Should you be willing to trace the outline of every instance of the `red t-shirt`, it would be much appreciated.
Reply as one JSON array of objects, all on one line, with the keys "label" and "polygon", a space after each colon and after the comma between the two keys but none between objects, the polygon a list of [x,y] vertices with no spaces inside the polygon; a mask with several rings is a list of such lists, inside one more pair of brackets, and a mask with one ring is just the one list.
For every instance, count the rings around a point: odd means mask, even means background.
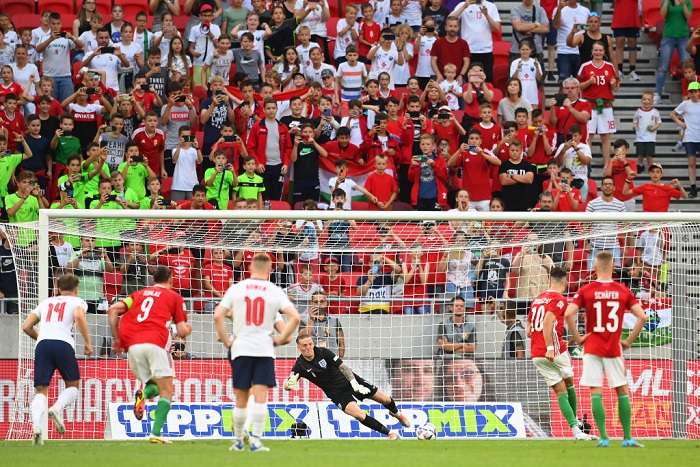
[{"label": "red t-shirt", "polygon": [[496,146],[503,136],[503,132],[501,127],[497,124],[493,123],[490,128],[485,128],[482,122],[475,124],[472,128],[480,131],[481,133],[482,142],[481,147],[488,150],[492,151]]},{"label": "red t-shirt", "polygon": [[157,261],[161,265],[167,266],[172,270],[173,286],[174,289],[188,289],[191,287],[192,277],[192,269],[194,265],[195,259],[192,253],[188,249],[184,249],[182,254],[171,254],[167,253],[159,256]]},{"label": "red t-shirt", "polygon": [[[557,207],[554,211],[557,212],[574,212],[569,195],[563,192],[559,199]],[[580,204],[582,201],[580,190],[572,187],[571,191],[575,200],[578,200]],[[555,199],[560,190],[556,189],[551,192]],[[547,179],[546,182],[550,182]]]},{"label": "red t-shirt", "polygon": [[[491,165],[483,156],[470,152],[462,152],[458,160],[458,164],[462,164],[463,169],[462,176],[462,188],[468,191],[471,200],[476,201],[491,200],[491,188],[490,181]],[[492,152],[485,149],[483,151],[489,155],[493,156]]]},{"label": "red t-shirt", "polygon": [[5,84],[0,84],[0,97],[4,98],[9,94],[15,94],[19,100],[23,93],[23,89],[17,82],[13,82],[8,86],[3,85]]},{"label": "red t-shirt", "polygon": [[[319,284],[327,294],[331,294],[338,297],[344,296],[346,297],[350,295],[350,290],[345,278],[339,275],[334,279],[330,279],[329,274],[321,274],[319,278]],[[350,304],[347,302],[329,301],[327,310],[328,314],[336,314],[343,313]]]},{"label": "red t-shirt", "polygon": [[456,65],[458,74],[462,69],[464,57],[470,57],[471,55],[469,46],[465,40],[459,37],[454,43],[448,42],[446,36],[436,40],[431,49],[431,57],[437,57],[437,66],[439,70],[444,70],[445,65],[450,63]]},{"label": "red t-shirt", "polygon": [[589,335],[584,344],[584,353],[606,358],[613,358],[621,356],[620,338],[623,330],[622,323],[625,312],[638,303],[633,294],[625,285],[612,281],[595,280],[582,287],[574,296],[572,303],[586,310],[586,331]]},{"label": "red t-shirt", "polygon": [[[564,139],[568,134],[569,128],[571,125],[578,124],[582,130],[582,136],[581,141],[586,141],[588,135],[587,124],[577,121],[566,107],[554,107],[557,120],[556,130],[564,135]],[[584,99],[579,98],[577,101],[572,104],[575,109],[580,112],[587,112],[592,116],[592,108],[591,103]]]},{"label": "red t-shirt", "polygon": [[186,306],[183,297],[175,291],[158,285],[154,285],[138,291],[121,301],[128,307],[128,311],[122,315],[119,325],[119,337],[122,348],[127,349],[134,344],[150,343],[169,351],[171,336],[168,325],[171,320],[175,323],[186,322],[187,318]]},{"label": "red t-shirt", "polygon": [[[531,163],[537,165],[542,165],[547,164],[549,160],[556,154],[557,142],[556,131],[549,129],[544,133],[546,134],[537,138],[535,145],[535,150],[532,156],[526,159]],[[530,131],[526,138],[523,149],[526,154],[534,138],[534,131]],[[546,136],[552,149],[552,155],[547,155],[544,148],[544,139]]]},{"label": "red t-shirt", "polygon": [[132,133],[132,140],[137,143],[140,155],[147,157],[149,166],[158,177],[160,174],[160,153],[164,150],[165,142],[165,133],[157,127],[153,135],[149,135],[144,127],[139,127]]},{"label": "red t-shirt", "polygon": [[[243,254],[242,263],[240,268],[243,273],[244,279],[250,278],[250,266],[253,258],[256,254],[261,252],[258,250],[254,251],[250,250],[244,250]],[[271,252],[263,252],[270,258],[273,270],[276,269],[277,258],[275,254]]]},{"label": "red t-shirt", "polygon": [[[50,96],[51,98],[51,104],[49,110],[49,115],[57,118],[63,115],[64,111],[62,107],[60,101]],[[38,110],[38,101],[41,95],[34,95],[34,102]]]},{"label": "red t-shirt", "polygon": [[545,357],[546,353],[546,346],[543,333],[543,324],[544,318],[547,312],[553,313],[556,318],[554,325],[553,343],[555,355],[559,355],[567,350],[566,344],[562,338],[564,331],[564,314],[568,303],[565,297],[561,293],[551,290],[547,290],[531,302],[528,320],[530,324],[532,332],[531,337],[531,358],[538,358]]},{"label": "red t-shirt", "polygon": [[[423,299],[427,298],[426,284],[423,284],[419,276],[419,271],[416,271],[413,275],[410,281],[406,282],[404,285],[404,298],[411,298],[415,300],[408,302],[403,302],[403,306],[423,306],[425,303],[416,299]],[[408,270],[409,274],[414,268],[414,265],[408,264]]]},{"label": "red t-shirt", "polygon": [[[465,103],[464,112],[470,116],[479,120],[480,116],[480,108],[481,102],[480,104],[478,100],[476,91],[472,88],[472,99],[471,103]],[[487,88],[492,91],[494,90],[492,83],[487,83]],[[462,87],[466,90],[466,85]],[[481,92],[481,88],[479,91]]]},{"label": "red t-shirt", "polygon": [[[614,181],[615,187],[613,194],[615,198],[621,201],[626,201],[635,197],[635,195],[623,195],[622,190],[626,182],[627,177],[624,165],[624,163],[611,159],[607,164],[613,164],[612,169],[612,176]],[[632,159],[625,159],[629,164],[632,171],[637,172],[637,163]],[[630,184],[630,188],[634,188],[633,184]]]},{"label": "red t-shirt", "polygon": [[230,286],[233,278],[233,271],[231,267],[225,264],[217,265],[212,262],[210,262],[205,265],[202,277],[208,277],[213,288],[222,294],[226,292]]},{"label": "red t-shirt", "polygon": [[579,72],[578,81],[582,83],[588,80],[592,77],[596,76],[596,83],[590,86],[582,92],[584,98],[594,103],[596,99],[601,99],[613,101],[614,97],[609,80],[613,78],[617,79],[617,73],[612,64],[604,61],[600,66],[595,65],[591,60],[581,65]]},{"label": "red t-shirt", "polygon": [[632,190],[634,196],[642,195],[642,206],[644,212],[668,212],[671,198],[680,199],[681,192],[673,187],[665,184],[655,185],[649,183],[633,188]]},{"label": "red t-shirt", "polygon": [[144,111],[147,112],[153,110],[155,101],[156,101],[156,95],[150,92],[145,92],[140,96],[136,93],[132,94],[134,100],[140,103]]},{"label": "red t-shirt", "polygon": [[[392,193],[398,192],[398,187],[396,181],[393,176],[385,172],[385,173],[381,175],[376,172],[372,172],[367,178],[365,182],[365,188],[372,194],[377,197],[378,201],[383,202],[388,202]],[[368,210],[381,210],[378,206],[370,202]]]},{"label": "red t-shirt", "polygon": [[[366,41],[370,43],[376,43],[379,39],[381,28],[377,22],[373,22],[371,26],[366,23],[364,19],[359,21],[360,32],[360,37]],[[360,56],[365,56],[369,53],[370,47],[363,44],[358,41],[357,43]]]},{"label": "red t-shirt", "polygon": [[[14,118],[10,119],[5,111],[0,112],[0,127],[7,128],[7,147],[12,153],[16,153],[17,143],[15,133],[23,135],[27,132],[27,126],[24,117],[17,109],[14,114]],[[41,156],[42,160],[44,155],[35,155],[37,156]]]}]

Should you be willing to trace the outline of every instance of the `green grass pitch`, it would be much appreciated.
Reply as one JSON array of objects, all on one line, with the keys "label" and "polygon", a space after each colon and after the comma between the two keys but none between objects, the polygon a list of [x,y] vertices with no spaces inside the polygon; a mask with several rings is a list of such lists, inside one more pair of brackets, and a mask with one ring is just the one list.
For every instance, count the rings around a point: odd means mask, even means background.
[{"label": "green grass pitch", "polygon": [[350,440],[339,441],[281,440],[264,442],[272,451],[265,453],[229,452],[230,441],[177,441],[172,445],[151,445],[144,441],[66,441],[48,440],[43,447],[32,447],[29,441],[0,441],[0,458],[3,466],[130,466],[191,466],[195,467],[232,465],[245,466],[294,466],[298,465],[343,467],[384,466],[498,466],[537,467],[562,465],[571,466],[595,466],[635,467],[640,466],[675,467],[700,465],[700,440],[647,440],[645,449],[622,449],[619,440],[613,440],[608,449],[597,449],[594,442],[576,442],[572,440],[478,440],[471,441],[451,440],[420,441],[414,440],[393,441],[383,440],[360,441]]}]

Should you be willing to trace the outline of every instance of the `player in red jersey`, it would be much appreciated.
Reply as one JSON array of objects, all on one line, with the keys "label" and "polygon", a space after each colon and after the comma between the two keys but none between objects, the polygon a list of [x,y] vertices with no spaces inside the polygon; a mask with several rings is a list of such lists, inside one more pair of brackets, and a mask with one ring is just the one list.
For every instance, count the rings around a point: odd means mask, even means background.
[{"label": "player in red jersey", "polygon": [[[575,341],[580,344],[584,343],[583,370],[580,385],[590,387],[592,410],[600,435],[599,447],[608,447],[609,443],[605,425],[605,411],[602,399],[603,373],[607,376],[609,386],[615,388],[618,398],[618,409],[620,421],[624,432],[623,447],[644,447],[631,437],[631,411],[625,365],[622,350],[629,348],[644,327],[646,320],[645,312],[632,293],[626,286],[612,280],[613,268],[613,254],[608,251],[602,251],[596,255],[594,268],[597,279],[580,288],[565,311],[565,319]],[[622,324],[624,313],[629,310],[636,318],[636,324],[627,338],[621,342]],[[583,307],[586,312],[586,334],[582,337],[577,330],[576,319],[578,311]]]},{"label": "player in red jersey", "polygon": [[588,135],[588,146],[592,145],[592,136],[596,134],[600,135],[602,147],[603,165],[607,166],[610,156],[610,148],[611,134],[616,132],[616,125],[613,113],[613,105],[614,99],[613,92],[619,88],[620,84],[615,68],[612,63],[604,61],[604,56],[606,48],[602,42],[597,41],[592,44],[593,59],[581,65],[578,78],[583,97],[591,103],[592,107],[591,119],[587,123]]},{"label": "player in red jersey", "polygon": [[155,419],[151,430],[150,443],[171,444],[169,440],[161,437],[161,430],[169,413],[174,373],[173,363],[169,350],[171,346],[171,336],[168,324],[172,320],[176,325],[178,335],[184,338],[191,334],[192,326],[187,321],[187,315],[184,298],[172,289],[172,273],[168,267],[160,266],[153,273],[154,285],[138,291],[127,298],[112,305],[109,309],[109,320],[113,338],[113,349],[119,353],[127,349],[130,369],[136,378],[140,380],[145,387],[137,391],[135,396],[134,413],[137,419],[141,420],[144,414],[145,400],[160,395],[155,413]]},{"label": "player in red jersey", "polygon": [[567,272],[563,269],[556,267],[550,271],[550,284],[548,290],[540,295],[531,302],[527,328],[527,333],[531,340],[531,357],[535,366],[543,377],[545,381],[556,393],[560,410],[570,426],[576,440],[590,440],[596,438],[582,431],[576,416],[577,398],[573,378],[573,371],[566,344],[562,338],[564,330],[564,313],[568,302],[562,294],[565,290],[567,285]]}]

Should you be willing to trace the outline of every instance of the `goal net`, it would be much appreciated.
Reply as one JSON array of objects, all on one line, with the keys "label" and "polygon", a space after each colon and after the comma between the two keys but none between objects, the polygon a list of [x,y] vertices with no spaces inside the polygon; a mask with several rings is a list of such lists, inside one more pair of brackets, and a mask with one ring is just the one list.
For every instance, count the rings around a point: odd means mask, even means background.
[{"label": "goal net", "polygon": [[[272,280],[290,293],[317,345],[336,351],[355,372],[393,396],[417,423],[429,420],[438,427],[439,436],[484,436],[571,437],[569,428],[558,408],[557,399],[530,361],[530,343],[525,331],[530,300],[547,289],[549,267],[558,266],[568,270],[567,297],[596,276],[591,267],[596,251],[611,250],[616,258],[615,278],[630,287],[644,308],[649,321],[632,348],[625,353],[632,403],[633,437],[700,437],[700,393],[698,261],[700,250],[700,217],[690,214],[454,213],[315,211],[181,211],[115,212],[116,211],[43,211],[38,224],[5,225],[12,247],[19,289],[19,349],[3,363],[5,375],[13,371],[14,385],[3,388],[0,426],[8,439],[29,439],[34,342],[21,332],[21,323],[40,300],[54,293],[53,280],[69,271],[81,278],[80,295],[89,303],[89,328],[95,355],[84,359],[82,338],[76,340],[81,372],[80,398],[65,411],[66,437],[96,439],[115,436],[115,430],[142,436],[145,429],[130,416],[131,402],[140,384],[130,373],[126,359],[113,353],[106,311],[111,303],[149,284],[153,265],[167,265],[173,270],[174,286],[186,299],[194,333],[185,340],[175,339],[171,350],[176,370],[172,410],[164,434],[175,437],[230,436],[231,372],[223,347],[215,339],[212,310],[229,284],[246,277],[253,253],[266,252],[273,261]],[[333,409],[320,390],[302,378],[298,391],[286,392],[281,387],[298,354],[293,343],[277,349],[277,387],[270,390],[271,415],[265,436],[289,436],[292,422],[311,419],[324,438],[328,429],[340,438],[365,428]],[[588,390],[580,386],[582,348],[570,343],[578,399],[577,416],[593,421]],[[604,389],[609,434],[621,437],[613,390]],[[57,375],[50,391],[50,402],[63,387]],[[627,333],[635,322],[629,314],[621,324]],[[585,313],[580,313],[578,327],[584,327]],[[402,434],[414,435],[411,427]]]}]

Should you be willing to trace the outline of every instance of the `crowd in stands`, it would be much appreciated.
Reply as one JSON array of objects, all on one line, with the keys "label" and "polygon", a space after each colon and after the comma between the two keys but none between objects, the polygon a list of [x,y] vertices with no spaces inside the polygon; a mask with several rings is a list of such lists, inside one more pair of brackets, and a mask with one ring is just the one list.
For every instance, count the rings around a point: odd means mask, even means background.
[{"label": "crowd in stands", "polygon": [[[15,26],[7,10],[0,14],[0,205],[3,218],[13,223],[38,220],[38,209],[256,209],[286,207],[315,209],[320,200],[333,209],[456,211],[568,211],[635,210],[635,198],[642,195],[644,211],[667,211],[672,198],[696,197],[695,156],[700,147],[700,90],[692,62],[685,63],[687,98],[670,116],[681,128],[689,162],[690,187],[687,193],[677,180],[662,182],[663,167],[654,161],[656,132],[664,122],[653,106],[660,101],[661,89],[644,94],[634,121],[637,143],[615,140],[614,92],[628,80],[638,80],[635,51],[624,57],[625,43],[635,47],[640,27],[636,0],[618,0],[613,19],[614,39],[601,32],[600,3],[591,3],[591,11],[574,0],[523,2],[510,12],[514,35],[505,63],[498,59],[502,22],[496,5],[490,1],[386,0],[360,4],[294,0],[271,3],[261,0],[151,0],[142,10],[78,0],[77,14],[42,10],[32,25]],[[399,309],[406,314],[432,311],[424,298],[443,292],[464,296],[467,308],[474,308],[476,300],[509,293],[513,297],[530,296],[532,284],[522,284],[508,273],[575,262],[573,249],[551,252],[505,251],[499,237],[483,227],[423,225],[417,235],[399,238],[388,225],[376,231],[380,245],[403,242],[412,252],[401,257],[378,250],[360,263],[350,251],[352,225],[301,222],[274,226],[274,235],[306,243],[299,256],[273,250],[279,282],[307,292],[322,267],[331,276],[356,273],[346,296],[390,297],[399,293],[420,297]],[[73,247],[59,268],[82,269],[89,278],[85,293],[100,296],[102,274],[123,274],[124,291],[139,286],[152,264],[168,264],[178,270],[178,289],[188,296],[218,296],[227,281],[245,274],[246,252],[171,250],[142,251],[143,246],[82,238],[60,239],[55,248]],[[672,44],[683,50],[682,59],[696,51],[692,43],[679,37],[689,2],[661,0],[670,30],[663,33],[661,63]],[[371,300],[359,305],[359,312],[391,312],[392,301]],[[557,74],[562,93],[545,97],[542,82]],[[268,229],[249,231],[248,245],[266,245]],[[633,179],[644,169],[645,157],[652,182],[636,187]],[[590,169],[592,162],[603,164],[606,179],[592,180]],[[600,158],[590,150],[596,134],[603,144]],[[464,251],[441,256],[446,245],[464,245]],[[635,250],[635,238],[626,238],[619,248]],[[98,221],[96,232],[114,230],[114,225]],[[340,254],[320,255],[320,247],[338,249]],[[474,237],[486,242],[472,251]],[[137,229],[126,221],[117,230]],[[577,252],[596,247],[579,244]]]}]

